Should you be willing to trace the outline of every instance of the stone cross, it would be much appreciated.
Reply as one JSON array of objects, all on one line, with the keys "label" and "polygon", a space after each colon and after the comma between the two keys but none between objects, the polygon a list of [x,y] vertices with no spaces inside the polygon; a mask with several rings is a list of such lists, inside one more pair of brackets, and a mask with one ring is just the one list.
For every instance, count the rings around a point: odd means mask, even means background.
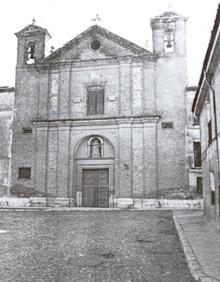
[{"label": "stone cross", "polygon": [[95,23],[96,24],[101,21],[101,19],[97,13],[96,16],[96,17],[91,19],[91,21]]}]

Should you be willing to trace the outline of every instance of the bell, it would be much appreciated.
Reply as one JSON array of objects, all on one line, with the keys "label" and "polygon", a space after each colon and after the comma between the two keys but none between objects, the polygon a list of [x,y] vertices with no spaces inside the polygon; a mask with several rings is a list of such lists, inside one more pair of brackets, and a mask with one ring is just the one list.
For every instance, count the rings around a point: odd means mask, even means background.
[{"label": "bell", "polygon": [[165,33],[166,39],[166,44],[167,42],[166,47],[167,48],[172,48],[173,46],[173,31],[169,29],[168,30],[167,29]]},{"label": "bell", "polygon": [[166,48],[167,47],[168,48],[172,48],[173,46],[170,39],[169,41],[168,39],[167,44]]},{"label": "bell", "polygon": [[34,56],[35,54],[34,46],[31,46],[30,51],[30,59],[34,59],[36,57]]}]

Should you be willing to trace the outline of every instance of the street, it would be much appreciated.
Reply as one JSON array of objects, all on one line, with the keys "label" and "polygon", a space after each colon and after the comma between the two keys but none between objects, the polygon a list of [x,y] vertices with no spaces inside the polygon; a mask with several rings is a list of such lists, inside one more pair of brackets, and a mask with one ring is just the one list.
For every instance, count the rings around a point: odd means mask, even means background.
[{"label": "street", "polygon": [[0,231],[0,282],[21,282],[32,281],[36,282],[45,281],[66,282],[73,281],[86,282],[95,281],[100,282],[109,281],[131,282],[135,281],[158,282],[187,282],[194,281],[189,272],[174,225],[171,211],[128,211],[124,210],[106,211],[85,211],[57,212],[53,211],[21,212],[1,212]]}]

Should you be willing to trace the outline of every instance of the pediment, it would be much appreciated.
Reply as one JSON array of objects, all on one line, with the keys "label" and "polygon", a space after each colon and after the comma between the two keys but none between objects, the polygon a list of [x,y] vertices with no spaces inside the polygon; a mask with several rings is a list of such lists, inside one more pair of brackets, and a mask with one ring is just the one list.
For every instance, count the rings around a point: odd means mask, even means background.
[{"label": "pediment", "polygon": [[119,36],[99,26],[95,25],[89,28],[85,31],[67,43],[61,48],[57,50],[42,61],[44,62],[52,62],[63,61],[76,60],[88,60],[99,59],[116,58],[126,56],[136,56],[150,54],[149,51]]}]

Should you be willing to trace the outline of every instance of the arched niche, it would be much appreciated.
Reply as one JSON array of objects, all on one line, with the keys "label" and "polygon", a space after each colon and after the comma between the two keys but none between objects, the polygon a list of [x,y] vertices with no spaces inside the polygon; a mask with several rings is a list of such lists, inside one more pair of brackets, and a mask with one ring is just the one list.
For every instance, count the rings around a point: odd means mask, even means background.
[{"label": "arched niche", "polygon": [[78,145],[75,151],[75,159],[104,159],[110,159],[114,158],[114,149],[112,145],[108,139],[102,136],[96,135],[92,135],[84,138],[81,141]]}]

